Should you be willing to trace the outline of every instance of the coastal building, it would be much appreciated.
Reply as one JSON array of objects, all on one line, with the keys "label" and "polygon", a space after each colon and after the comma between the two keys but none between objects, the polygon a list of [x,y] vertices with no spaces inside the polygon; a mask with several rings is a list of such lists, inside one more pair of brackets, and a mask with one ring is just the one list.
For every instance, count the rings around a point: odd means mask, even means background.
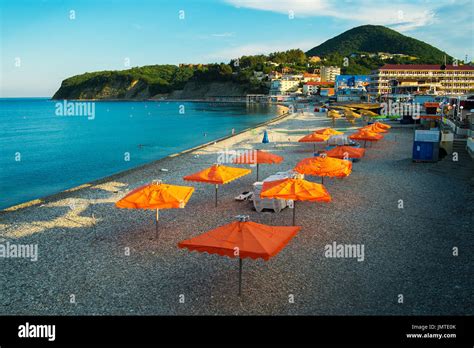
[{"label": "coastal building", "polygon": [[335,66],[321,66],[320,71],[321,81],[325,81],[323,82],[330,81],[335,81],[337,75],[340,75],[340,68]]},{"label": "coastal building", "polygon": [[278,79],[282,77],[282,74],[280,72],[276,71],[272,71],[268,74],[268,78],[272,80],[274,79]]},{"label": "coastal building", "polygon": [[302,81],[304,75],[302,74],[283,74],[282,79],[287,80],[293,80]]},{"label": "coastal building", "polygon": [[337,90],[336,94],[336,98],[337,102],[356,102],[367,101],[367,91],[363,88],[359,88],[350,87],[338,90]]},{"label": "coastal building", "polygon": [[348,88],[358,88],[366,90],[366,89],[370,82],[370,75],[339,75],[336,77],[335,86],[336,90],[338,90]]},{"label": "coastal building", "polygon": [[309,81],[303,85],[303,94],[310,95],[312,95],[317,94],[319,87],[317,86],[319,86],[318,82],[314,81]]},{"label": "coastal building", "polygon": [[327,97],[334,96],[335,92],[334,88],[321,88],[320,91],[320,95],[324,97]]},{"label": "coastal building", "polygon": [[285,95],[297,91],[300,84],[300,80],[298,79],[276,79],[271,81],[270,94],[271,95]]},{"label": "coastal building", "polygon": [[390,93],[405,94],[422,94],[457,95],[467,94],[474,91],[474,67],[467,65],[461,65],[457,66],[451,65],[401,65],[387,64],[372,72],[368,89],[369,95],[374,96],[378,96]]},{"label": "coastal building", "polygon": [[318,74],[304,73],[303,76],[303,82],[307,82],[312,81],[318,82],[321,81],[320,75]]}]

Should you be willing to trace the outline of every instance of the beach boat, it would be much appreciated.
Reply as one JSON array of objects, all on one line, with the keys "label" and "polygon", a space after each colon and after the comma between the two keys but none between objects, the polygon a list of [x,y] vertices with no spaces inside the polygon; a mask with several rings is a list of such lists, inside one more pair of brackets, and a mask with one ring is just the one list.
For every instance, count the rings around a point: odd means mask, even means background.
[{"label": "beach boat", "polygon": [[239,281],[238,294],[241,295],[242,291],[242,261],[244,258],[261,259],[267,261],[272,257],[278,254],[298,232],[302,228],[299,226],[271,226],[248,221],[248,216],[238,216],[237,221],[224,225],[192,238],[177,243],[179,248],[185,248],[191,251],[205,252],[211,254],[216,254],[239,259]]},{"label": "beach boat", "polygon": [[151,183],[137,188],[129,193],[115,204],[116,208],[133,209],[145,209],[156,210],[155,231],[155,235],[158,236],[158,228],[159,210],[177,208],[184,208],[194,191],[194,187],[172,185],[166,184],[159,180],[156,180]]},{"label": "beach boat", "polygon": [[217,207],[218,186],[221,185],[226,184],[239,178],[246,175],[251,173],[251,169],[246,169],[240,168],[230,167],[218,164],[216,164],[199,172],[183,177],[185,181],[201,182],[215,185],[215,207]]},{"label": "beach boat", "polygon": [[284,158],[280,156],[265,151],[259,150],[249,150],[249,151],[233,160],[233,164],[245,164],[256,165],[256,170],[257,174],[256,179],[258,182],[259,178],[259,164],[277,164],[282,162]]},{"label": "beach boat", "polygon": [[336,158],[330,157],[325,154],[317,157],[306,158],[302,160],[295,166],[294,170],[299,173],[307,175],[320,176],[323,184],[324,182],[324,177],[334,177],[341,178],[350,175],[352,168],[352,164],[350,161]]},{"label": "beach boat", "polygon": [[320,184],[310,182],[300,178],[296,175],[296,177],[279,180],[264,182],[262,188],[260,195],[261,198],[278,199],[293,200],[293,227],[295,224],[296,201],[325,202],[331,202],[331,197],[324,186]]}]

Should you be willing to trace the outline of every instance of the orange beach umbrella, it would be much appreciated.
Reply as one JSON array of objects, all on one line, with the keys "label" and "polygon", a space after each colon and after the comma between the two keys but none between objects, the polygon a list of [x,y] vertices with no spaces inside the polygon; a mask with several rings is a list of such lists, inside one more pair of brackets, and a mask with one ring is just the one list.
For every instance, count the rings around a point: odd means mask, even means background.
[{"label": "orange beach umbrella", "polygon": [[158,227],[159,209],[184,208],[191,196],[194,190],[194,187],[180,186],[165,184],[158,180],[146,185],[136,188],[121,199],[114,205],[118,208],[135,209],[145,209],[156,210],[156,229],[155,234],[158,235]]},{"label": "orange beach umbrella", "polygon": [[295,225],[295,219],[296,201],[327,202],[331,202],[331,197],[323,185],[311,182],[298,178],[287,178],[287,179],[265,182],[263,184],[261,194],[260,193],[261,198],[293,200],[294,201],[293,214],[293,225]]},{"label": "orange beach umbrella", "polygon": [[330,135],[328,136],[337,135],[341,135],[344,133],[336,130],[332,128],[323,128],[315,131],[314,133],[324,135]]},{"label": "orange beach umbrella", "polygon": [[365,146],[367,141],[377,141],[383,138],[383,135],[369,131],[365,130],[359,130],[359,131],[349,136],[350,139],[355,140],[364,140],[364,148]]},{"label": "orange beach umbrella", "polygon": [[248,216],[238,216],[239,220],[219,227],[205,233],[178,243],[178,248],[186,248],[191,251],[206,252],[210,254],[216,254],[233,258],[239,258],[239,296],[241,295],[242,273],[242,258],[249,258],[256,259],[260,258],[266,261],[280,252],[297,233],[302,228],[299,226],[271,226],[248,221]]},{"label": "orange beach umbrella", "polygon": [[386,129],[390,129],[391,127],[390,125],[380,122],[376,122],[373,124],[375,124],[380,128]]},{"label": "orange beach umbrella", "polygon": [[385,133],[389,131],[384,128],[380,127],[374,123],[375,124],[368,125],[364,127],[358,129],[360,130],[364,130],[376,133]]},{"label": "orange beach umbrella", "polygon": [[319,142],[325,142],[329,139],[331,135],[323,134],[318,134],[314,132],[312,133],[307,135],[298,140],[298,142],[309,142],[314,143],[314,153],[316,150],[316,143]]},{"label": "orange beach umbrella", "polygon": [[215,205],[217,208],[217,199],[218,185],[226,184],[241,177],[251,173],[251,170],[247,169],[224,166],[225,165],[216,164],[212,166],[201,171],[184,177],[183,179],[187,181],[202,182],[206,183],[215,184]]},{"label": "orange beach umbrella", "polygon": [[280,156],[265,151],[259,150],[249,150],[249,151],[233,160],[233,164],[251,164],[256,165],[257,177],[257,182],[259,178],[259,164],[274,164],[281,163],[284,158]]},{"label": "orange beach umbrella", "polygon": [[351,146],[336,146],[326,152],[327,156],[335,158],[344,159],[356,159],[364,157],[365,149],[361,148],[358,148]]},{"label": "orange beach umbrella", "polygon": [[295,166],[294,170],[300,174],[321,176],[322,180],[322,185],[325,176],[332,177],[345,177],[351,174],[352,166],[352,162],[345,160],[329,157],[326,155],[322,155],[317,157],[306,158],[302,160]]}]

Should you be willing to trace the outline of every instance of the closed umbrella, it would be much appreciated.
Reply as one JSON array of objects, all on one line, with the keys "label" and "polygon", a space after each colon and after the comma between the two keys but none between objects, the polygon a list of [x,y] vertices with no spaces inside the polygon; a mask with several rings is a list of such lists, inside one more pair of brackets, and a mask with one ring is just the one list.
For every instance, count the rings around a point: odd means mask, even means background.
[{"label": "closed umbrella", "polygon": [[183,179],[187,181],[201,182],[213,184],[215,185],[215,207],[217,207],[217,201],[218,185],[226,184],[241,177],[251,173],[251,170],[247,169],[224,166],[225,165],[216,164],[212,166],[201,171],[184,177]]},{"label": "closed umbrella", "polygon": [[194,187],[171,185],[162,183],[159,179],[149,184],[136,188],[121,199],[114,205],[118,208],[133,209],[145,209],[156,210],[155,234],[158,235],[158,228],[159,210],[163,209],[184,208],[186,204],[189,200],[194,190]]},{"label": "closed umbrella", "polygon": [[242,279],[242,259],[247,258],[257,259],[260,258],[266,261],[280,252],[297,233],[302,228],[299,226],[271,226],[248,221],[248,216],[237,216],[238,220],[211,230],[205,233],[178,243],[178,248],[186,248],[191,251],[206,252],[210,254],[217,254],[221,256],[226,256],[239,259],[239,289],[238,294],[241,295]]}]

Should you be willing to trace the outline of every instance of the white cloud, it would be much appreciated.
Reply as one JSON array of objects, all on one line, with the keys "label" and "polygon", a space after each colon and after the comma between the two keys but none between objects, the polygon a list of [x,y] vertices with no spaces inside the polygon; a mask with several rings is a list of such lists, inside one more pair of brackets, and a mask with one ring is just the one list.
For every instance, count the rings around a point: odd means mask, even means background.
[{"label": "white cloud", "polygon": [[408,31],[418,27],[422,27],[434,23],[436,19],[436,9],[443,3],[426,1],[420,2],[405,0],[382,1],[362,0],[352,1],[348,0],[344,1],[324,0],[275,0],[271,1],[259,0],[225,0],[226,2],[235,6],[279,13],[288,15],[291,11],[295,17],[302,17],[325,16],[339,19],[355,21],[365,24],[373,24],[389,26],[399,31]]}]

